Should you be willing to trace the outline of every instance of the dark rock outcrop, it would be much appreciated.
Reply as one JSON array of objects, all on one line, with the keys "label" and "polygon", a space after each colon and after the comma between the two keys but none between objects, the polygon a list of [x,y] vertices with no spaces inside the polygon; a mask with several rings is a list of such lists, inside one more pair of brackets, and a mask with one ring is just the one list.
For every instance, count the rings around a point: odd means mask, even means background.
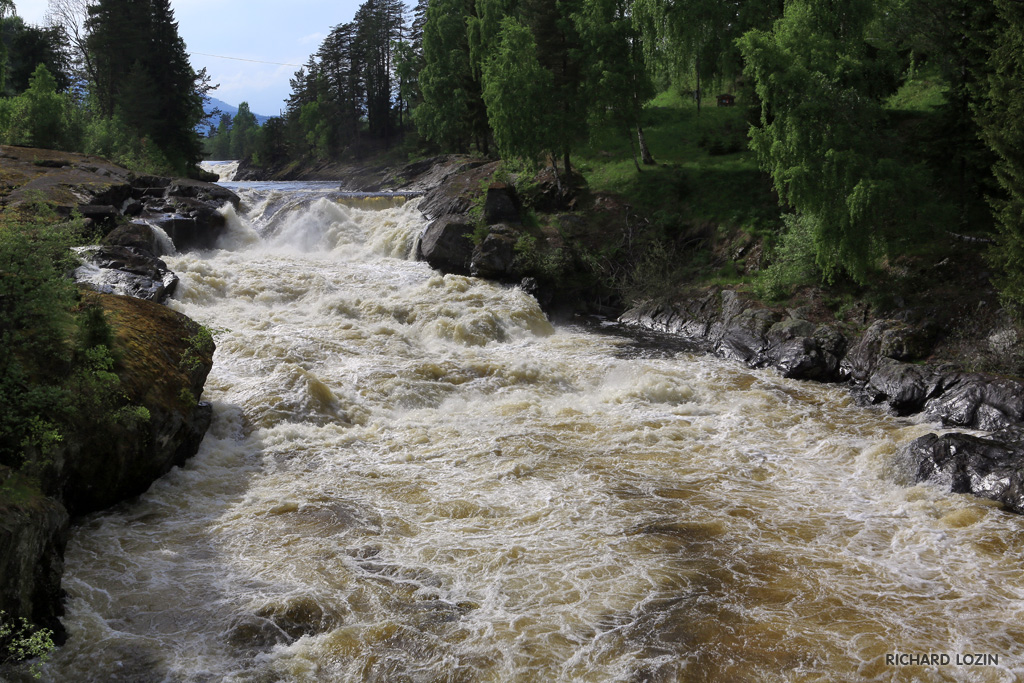
[{"label": "dark rock outcrop", "polygon": [[487,190],[484,203],[484,221],[486,225],[507,224],[520,224],[522,220],[521,212],[522,210],[521,203],[514,187],[501,182],[491,184]]},{"label": "dark rock outcrop", "polygon": [[430,223],[419,238],[418,257],[428,263],[433,267],[444,272],[458,274],[469,274],[474,247],[471,237],[473,230],[472,226],[456,217],[445,216]]},{"label": "dark rock outcrop", "polygon": [[101,306],[113,328],[122,389],[131,404],[145,406],[150,419],[136,426],[118,427],[119,433],[99,435],[97,439],[63,444],[55,459],[61,497],[69,511],[75,515],[102,509],[143,492],[158,478],[195,453],[211,419],[211,407],[197,401],[212,365],[213,345],[194,322],[173,310],[141,299],[87,292],[82,295],[85,303]]},{"label": "dark rock outcrop", "polygon": [[474,276],[500,281],[519,281],[514,269],[515,253],[515,247],[518,233],[509,226],[495,225],[491,229],[481,243],[473,249],[470,264],[470,273]]},{"label": "dark rock outcrop", "polygon": [[966,493],[1001,502],[1008,510],[1024,515],[1024,430],[1020,426],[999,431],[986,438],[957,433],[941,435],[930,434],[919,438],[907,447],[903,455],[909,460],[917,481],[932,481],[948,487],[953,493]]},{"label": "dark rock outcrop", "polygon": [[35,625],[53,630],[56,642],[62,642],[64,631],[59,619],[63,612],[60,587],[63,568],[63,555],[69,527],[69,516],[65,508],[58,501],[27,490],[16,501],[0,506],[0,610],[12,617],[25,618]]},{"label": "dark rock outcrop", "polygon": [[59,215],[70,216],[76,211],[92,224],[108,230],[129,218],[141,217],[159,225],[170,235],[179,251],[212,248],[225,226],[225,220],[219,209],[229,203],[237,207],[240,201],[236,194],[218,185],[197,180],[165,178],[136,174],[101,158],[50,150],[0,146],[0,161],[4,182],[0,184],[0,209],[27,209],[41,202],[48,203]]}]

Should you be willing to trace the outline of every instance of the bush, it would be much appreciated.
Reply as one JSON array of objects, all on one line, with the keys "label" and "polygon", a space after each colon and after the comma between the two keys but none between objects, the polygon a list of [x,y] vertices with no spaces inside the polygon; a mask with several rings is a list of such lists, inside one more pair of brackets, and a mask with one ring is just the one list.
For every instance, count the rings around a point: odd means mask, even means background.
[{"label": "bush", "polygon": [[772,251],[770,256],[771,264],[760,272],[755,283],[755,291],[764,299],[775,300],[787,297],[795,286],[819,280],[821,275],[816,263],[816,254],[814,237],[815,229],[813,217],[794,214],[788,214],[783,217],[785,228],[778,243]]},{"label": "bush", "polygon": [[0,663],[22,662],[31,659],[39,660],[31,665],[32,676],[39,678],[41,674],[38,667],[47,661],[55,646],[52,638],[53,634],[51,630],[43,628],[39,629],[33,628],[25,618],[18,620],[9,619],[5,612],[0,611]]}]

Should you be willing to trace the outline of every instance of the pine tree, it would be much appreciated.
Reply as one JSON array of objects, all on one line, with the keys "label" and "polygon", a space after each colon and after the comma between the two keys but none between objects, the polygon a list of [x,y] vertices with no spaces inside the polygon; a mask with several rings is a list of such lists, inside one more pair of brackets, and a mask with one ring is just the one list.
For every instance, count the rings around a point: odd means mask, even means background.
[{"label": "pine tree", "polygon": [[202,154],[200,139],[194,128],[203,120],[202,99],[211,88],[204,70],[197,73],[192,70],[185,45],[179,34],[169,0],[99,0],[90,9],[85,25],[88,32],[87,45],[94,71],[93,95],[101,113],[108,118],[124,115],[139,135],[151,139],[178,170],[184,171],[198,162]]}]

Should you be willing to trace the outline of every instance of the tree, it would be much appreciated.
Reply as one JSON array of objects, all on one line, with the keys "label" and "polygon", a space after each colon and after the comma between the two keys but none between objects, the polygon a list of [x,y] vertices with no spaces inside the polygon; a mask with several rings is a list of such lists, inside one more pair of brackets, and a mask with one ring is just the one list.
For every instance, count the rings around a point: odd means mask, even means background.
[{"label": "tree", "polygon": [[843,271],[859,282],[866,282],[873,256],[884,248],[887,230],[908,217],[907,186],[914,175],[884,153],[888,146],[882,135],[881,84],[892,81],[878,76],[879,60],[865,38],[874,10],[871,0],[843,0],[824,4],[808,0],[791,0],[771,32],[755,30],[743,36],[741,47],[762,106],[760,126],[751,130],[752,145],[764,169],[770,174],[781,199],[812,223],[816,262],[828,281]]},{"label": "tree", "polygon": [[231,123],[230,139],[228,157],[234,159],[248,159],[255,150],[258,125],[256,118],[251,112],[248,102],[240,102],[238,110]]},{"label": "tree", "polygon": [[[579,32],[589,54],[587,80],[591,83],[592,113],[599,119],[609,119],[631,139],[635,129],[641,158],[645,166],[655,163],[647,145],[640,119],[644,104],[656,94],[643,57],[641,38],[632,20],[631,11],[632,0],[587,0],[582,10],[575,18]],[[634,145],[634,164],[640,170]]]},{"label": "tree", "polygon": [[[0,95],[6,90],[6,73],[7,49],[5,45],[0,42]],[[13,15],[15,8],[13,0],[0,0],[0,20],[5,19],[9,14]]]},{"label": "tree", "polygon": [[985,102],[978,115],[984,139],[999,158],[993,169],[997,180],[1006,196],[991,200],[998,229],[996,246],[991,253],[991,258],[1000,271],[995,280],[1005,300],[1019,315],[1024,308],[1024,4],[1011,0],[995,0],[1000,30],[993,34],[994,43],[988,59],[989,73]]},{"label": "tree", "polygon": [[197,73],[192,70],[184,41],[180,38],[169,0],[100,0],[89,8],[85,27],[88,33],[86,44],[94,71],[93,94],[103,116],[109,118],[122,113],[139,135],[151,139],[177,169],[182,172],[195,165],[202,157],[201,143],[195,129],[204,118],[203,98],[212,87],[204,70]]},{"label": "tree", "polygon": [[468,151],[470,142],[475,139],[480,150],[486,153],[489,132],[479,76],[474,75],[470,60],[469,43],[466,30],[466,22],[473,12],[473,0],[430,0],[423,37],[424,66],[418,78],[424,101],[413,111],[413,118],[421,135],[444,148],[459,151]]},{"label": "tree", "polygon": [[62,148],[65,136],[65,123],[66,111],[69,106],[66,96],[57,93],[57,83],[44,64],[39,64],[32,77],[29,88],[24,95],[28,103],[28,117],[30,144],[35,147],[46,148]]},{"label": "tree", "polygon": [[496,144],[503,158],[517,157],[532,164],[538,156],[555,145],[547,119],[550,112],[547,102],[552,90],[552,75],[541,66],[537,58],[535,42],[529,29],[512,17],[506,17],[501,23],[496,49],[483,65],[483,95]]},{"label": "tree", "polygon": [[87,37],[85,23],[89,15],[88,10],[92,0],[48,0],[46,20],[49,26],[59,29],[63,36],[70,54],[70,60],[74,80],[80,83],[86,81],[95,82],[96,78],[87,46]]},{"label": "tree", "polygon": [[551,74],[551,90],[545,101],[550,110],[547,120],[562,157],[563,167],[567,176],[571,174],[571,151],[586,136],[590,99],[585,78],[587,71],[586,61],[587,55],[574,19],[582,10],[583,0],[521,0],[519,8],[523,21],[530,29],[536,42],[538,62]]}]

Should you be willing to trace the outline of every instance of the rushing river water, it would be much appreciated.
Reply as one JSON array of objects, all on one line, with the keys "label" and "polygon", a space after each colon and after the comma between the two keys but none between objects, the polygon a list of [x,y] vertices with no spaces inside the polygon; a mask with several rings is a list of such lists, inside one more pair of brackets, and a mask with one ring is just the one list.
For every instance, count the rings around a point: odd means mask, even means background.
[{"label": "rushing river water", "polygon": [[[439,273],[409,258],[422,222],[414,203],[368,198],[346,201],[319,186],[241,188],[247,215],[229,214],[232,230],[220,250],[167,258],[183,281],[173,307],[214,329],[219,350],[203,397],[214,404],[214,422],[196,458],[163,478],[140,498],[77,525],[67,552],[68,643],[42,671],[47,681],[377,681],[381,682],[718,681],[1016,681],[1024,677],[1024,520],[970,497],[904,481],[898,447],[933,428],[857,406],[846,389],[785,380],[773,373],[615,334],[551,325],[532,298],[517,289]],[[894,653],[949,655],[926,666],[886,659]],[[963,656],[976,653],[996,656],[970,667]]]}]

